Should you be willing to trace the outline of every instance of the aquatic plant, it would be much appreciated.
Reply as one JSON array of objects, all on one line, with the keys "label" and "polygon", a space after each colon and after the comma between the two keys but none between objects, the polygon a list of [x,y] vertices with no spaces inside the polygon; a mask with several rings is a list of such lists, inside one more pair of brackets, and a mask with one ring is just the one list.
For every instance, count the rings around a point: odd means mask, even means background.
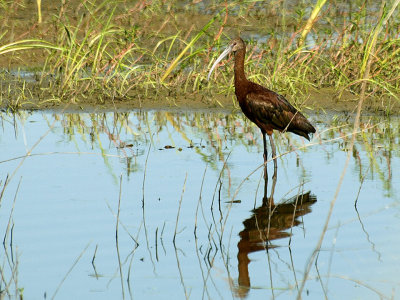
[{"label": "aquatic plant", "polygon": [[[233,79],[230,64],[220,68],[213,82],[206,82],[206,74],[217,53],[226,45],[229,39],[239,33],[248,43],[246,66],[249,78],[288,95],[300,107],[312,108],[309,98],[310,92],[327,90],[332,96],[329,101],[357,98],[361,91],[361,83],[367,81],[366,96],[372,99],[373,106],[389,112],[398,101],[399,89],[399,41],[397,29],[400,25],[395,3],[381,8],[372,3],[359,2],[357,6],[352,3],[337,1],[327,3],[318,0],[312,12],[304,1],[287,3],[279,1],[270,3],[267,8],[259,2],[213,1],[206,7],[201,1],[190,5],[176,1],[165,3],[161,1],[127,3],[115,1],[100,1],[88,2],[73,1],[56,5],[41,7],[43,21],[26,30],[26,21],[22,20],[13,23],[19,36],[7,29],[0,37],[0,65],[12,70],[16,68],[35,69],[37,80],[19,78],[19,84],[36,91],[29,100],[39,104],[46,100],[78,103],[90,98],[97,98],[96,103],[111,102],[115,100],[136,98],[145,99],[170,96],[200,94],[216,105],[223,105],[216,99],[215,94],[230,95],[233,91]],[[16,15],[24,13],[22,7],[4,1],[5,14],[0,17],[0,22],[7,25]],[[361,80],[368,57],[371,57],[368,78]],[[2,88],[3,106],[12,101]],[[5,81],[10,81],[7,71],[3,68],[2,75]],[[59,14],[48,15],[49,9],[55,9]],[[382,23],[391,8],[390,16]]]}]

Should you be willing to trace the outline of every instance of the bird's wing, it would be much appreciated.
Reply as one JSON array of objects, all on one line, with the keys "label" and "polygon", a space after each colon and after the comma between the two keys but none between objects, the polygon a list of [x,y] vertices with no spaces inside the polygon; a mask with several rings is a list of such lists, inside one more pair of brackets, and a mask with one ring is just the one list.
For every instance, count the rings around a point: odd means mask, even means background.
[{"label": "bird's wing", "polygon": [[260,92],[252,92],[247,94],[247,104],[249,108],[255,119],[264,124],[270,124],[274,128],[282,130],[291,125],[296,125],[292,123],[297,121],[295,117],[298,112],[284,97],[274,92],[267,90]]}]

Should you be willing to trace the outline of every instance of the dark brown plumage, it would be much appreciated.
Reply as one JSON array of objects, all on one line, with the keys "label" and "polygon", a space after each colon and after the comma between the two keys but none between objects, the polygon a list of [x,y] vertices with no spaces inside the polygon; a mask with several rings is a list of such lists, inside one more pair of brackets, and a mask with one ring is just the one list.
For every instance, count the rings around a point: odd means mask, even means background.
[{"label": "dark brown plumage", "polygon": [[210,70],[208,77],[209,78],[212,72],[220,61],[231,52],[234,52],[235,63],[234,67],[235,87],[235,93],[240,106],[244,114],[259,127],[263,135],[264,153],[264,161],[267,162],[266,134],[268,134],[270,140],[274,161],[275,177],[276,175],[276,155],[275,146],[272,137],[273,130],[278,130],[281,132],[288,131],[304,137],[310,141],[309,133],[315,133],[315,129],[311,123],[298,111],[282,96],[262,86],[247,80],[244,71],[244,63],[246,48],[244,41],[240,37],[233,40],[225,50],[218,58]]}]

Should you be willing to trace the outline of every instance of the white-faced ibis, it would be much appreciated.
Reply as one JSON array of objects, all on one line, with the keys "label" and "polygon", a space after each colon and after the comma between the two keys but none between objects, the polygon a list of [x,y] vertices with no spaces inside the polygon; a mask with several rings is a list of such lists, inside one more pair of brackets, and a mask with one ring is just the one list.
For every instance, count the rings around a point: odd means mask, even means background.
[{"label": "white-faced ibis", "polygon": [[276,151],[272,136],[273,130],[286,131],[291,132],[304,137],[309,140],[309,133],[315,133],[315,129],[307,119],[282,96],[262,86],[247,80],[244,71],[244,65],[246,45],[240,37],[234,39],[214,63],[208,75],[208,79],[218,63],[230,53],[234,52],[234,77],[235,93],[240,106],[244,114],[254,123],[260,128],[263,137],[264,155],[265,171],[264,176],[267,178],[266,164],[267,160],[267,151],[266,138],[265,133],[269,136],[274,162],[274,176],[275,178],[277,169],[276,156]]}]

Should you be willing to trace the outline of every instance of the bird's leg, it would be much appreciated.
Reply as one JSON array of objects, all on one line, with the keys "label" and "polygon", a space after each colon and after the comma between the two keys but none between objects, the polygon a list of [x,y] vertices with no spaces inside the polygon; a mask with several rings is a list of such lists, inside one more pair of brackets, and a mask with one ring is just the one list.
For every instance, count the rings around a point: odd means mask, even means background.
[{"label": "bird's leg", "polygon": [[267,146],[265,133],[266,132],[262,131],[263,141],[263,145],[264,155],[263,153],[264,161],[264,196],[264,200],[268,199],[267,198],[268,177],[267,168]]},{"label": "bird's leg", "polygon": [[[268,199],[267,193],[268,195],[268,179],[266,176],[264,179],[264,190],[263,201],[263,205],[264,207],[269,200]],[[266,165],[264,168],[266,169]]]},{"label": "bird's leg", "polygon": [[276,172],[274,172],[274,174],[272,178],[273,179],[272,183],[271,192],[269,199],[270,205],[274,206],[274,193],[277,180]]},{"label": "bird's leg", "polygon": [[269,135],[270,142],[272,150],[272,155],[274,163],[274,171],[273,178],[276,178],[277,176],[277,165],[276,150],[275,145],[273,140],[272,135]]},{"label": "bird's leg", "polygon": [[264,155],[263,153],[264,161],[264,179],[268,180],[267,167],[267,157],[268,153],[267,150],[267,146],[265,132],[262,132],[263,138]]},{"label": "bird's leg", "polygon": [[[274,163],[274,172],[272,177],[273,181],[272,184],[270,197],[268,198],[268,202],[270,210],[270,214],[271,212],[271,206],[275,205],[274,204],[274,200],[273,198],[276,184],[277,180],[277,169],[276,152],[275,145],[273,141],[272,135],[269,135],[272,151],[272,156]],[[266,194],[264,196],[265,199],[267,197]],[[265,189],[265,193],[268,192]]]}]

